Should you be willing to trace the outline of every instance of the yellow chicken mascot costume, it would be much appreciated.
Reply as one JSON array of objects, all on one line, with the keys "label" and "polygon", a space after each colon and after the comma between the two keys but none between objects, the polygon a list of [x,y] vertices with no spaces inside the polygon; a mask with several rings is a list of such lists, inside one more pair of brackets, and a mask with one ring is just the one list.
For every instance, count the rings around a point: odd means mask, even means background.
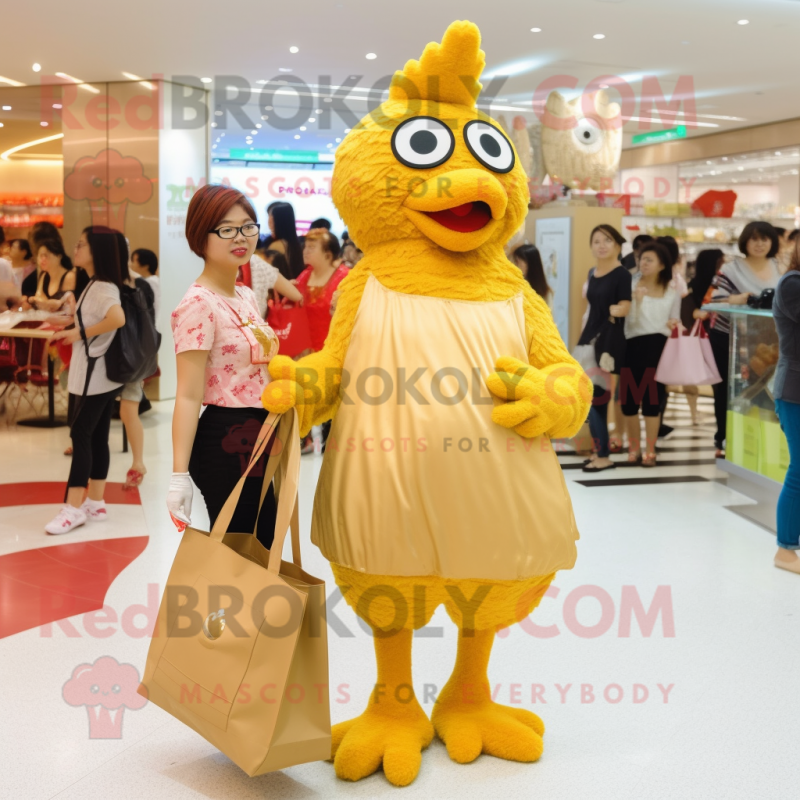
[{"label": "yellow chicken mascot costume", "polygon": [[[503,245],[522,224],[529,204],[526,177],[512,146],[499,127],[475,106],[485,59],[476,25],[459,20],[393,78],[387,101],[365,117],[338,147],[332,182],[332,197],[352,236],[366,254],[344,281],[324,349],[295,362],[281,355],[270,363],[271,380],[262,397],[265,408],[281,413],[296,406],[302,435],[325,420],[333,419],[314,504],[311,538],[328,560],[347,601],[373,629],[378,681],[363,714],[334,727],[332,759],[338,777],[357,781],[381,768],[392,785],[409,785],[419,772],[422,752],[438,734],[454,762],[469,763],[482,754],[531,763],[542,755],[544,724],[533,712],[492,702],[486,669],[496,631],[520,621],[535,608],[558,570],[574,566],[578,534],[567,488],[549,438],[574,436],[583,423],[591,403],[591,384],[562,342],[548,308],[504,254]],[[424,626],[441,603],[459,630],[455,667],[428,717],[413,693],[411,658],[413,630]]]}]

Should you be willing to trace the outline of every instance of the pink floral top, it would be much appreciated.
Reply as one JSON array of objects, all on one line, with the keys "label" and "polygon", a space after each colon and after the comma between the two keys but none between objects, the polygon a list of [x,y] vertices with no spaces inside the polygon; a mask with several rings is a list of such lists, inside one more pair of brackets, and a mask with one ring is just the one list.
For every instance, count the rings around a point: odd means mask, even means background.
[{"label": "pink floral top", "polygon": [[178,307],[172,312],[171,321],[176,354],[192,350],[208,350],[209,354],[206,366],[203,404],[227,407],[262,407],[260,396],[270,379],[265,365],[252,365],[250,358],[250,346],[239,326],[241,315],[262,321],[253,290],[244,286],[236,286],[236,299],[224,298],[211,290],[195,283],[189,289]]}]

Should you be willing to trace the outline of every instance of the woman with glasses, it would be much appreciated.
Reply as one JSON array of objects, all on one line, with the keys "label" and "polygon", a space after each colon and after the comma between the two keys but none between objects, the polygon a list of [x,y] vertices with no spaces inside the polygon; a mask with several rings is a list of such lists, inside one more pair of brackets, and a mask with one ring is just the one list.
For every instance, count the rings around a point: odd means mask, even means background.
[{"label": "woman with glasses", "polygon": [[[260,239],[255,210],[241,192],[225,186],[208,185],[195,192],[187,211],[185,235],[191,250],[204,261],[203,270],[172,315],[171,322],[175,343],[177,367],[177,387],[173,423],[173,472],[166,503],[177,527],[190,522],[194,481],[204,498],[212,526],[247,464],[260,429],[267,415],[259,399],[270,378],[264,360],[274,354],[267,351],[278,341],[262,321],[252,289],[235,283],[240,266],[249,262]],[[252,531],[258,518],[258,538],[267,548],[272,544],[276,507],[271,486],[259,516],[262,471],[254,467],[255,478],[249,476],[229,529],[241,532]],[[260,343],[271,342],[265,350]]]}]

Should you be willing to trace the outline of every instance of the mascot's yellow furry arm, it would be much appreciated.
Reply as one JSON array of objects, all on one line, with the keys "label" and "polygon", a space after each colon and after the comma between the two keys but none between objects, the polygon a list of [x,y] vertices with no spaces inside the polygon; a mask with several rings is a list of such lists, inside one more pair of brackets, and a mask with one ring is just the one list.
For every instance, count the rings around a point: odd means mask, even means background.
[{"label": "mascot's yellow furry arm", "polygon": [[[333,756],[337,776],[355,781],[381,768],[395,785],[409,784],[419,772],[422,751],[437,733],[456,762],[467,763],[484,753],[517,761],[536,761],[542,753],[544,726],[534,713],[497,704],[490,697],[487,668],[495,631],[523,619],[538,603],[557,570],[574,566],[578,534],[567,489],[549,439],[576,434],[591,403],[591,383],[561,341],[549,310],[505,256],[503,247],[527,214],[528,183],[512,146],[498,126],[476,108],[484,59],[477,27],[460,21],[447,29],[441,44],[429,44],[419,61],[410,61],[394,76],[388,100],[353,129],[337,150],[332,186],[333,200],[365,256],[345,280],[324,349],[297,362],[278,355],[269,365],[273,381],[262,395],[265,408],[280,413],[296,405],[302,433],[326,419],[334,418],[314,502],[312,540],[329,560],[347,601],[374,629],[378,677],[370,704],[362,715],[334,727]],[[411,638],[442,603],[460,631],[454,674],[439,694],[430,721],[412,692]]]}]

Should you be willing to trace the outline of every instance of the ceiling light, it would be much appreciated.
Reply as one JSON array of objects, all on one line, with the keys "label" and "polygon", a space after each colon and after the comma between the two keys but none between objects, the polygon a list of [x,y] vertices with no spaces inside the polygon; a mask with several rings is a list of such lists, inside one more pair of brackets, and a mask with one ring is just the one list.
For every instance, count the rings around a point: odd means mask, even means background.
[{"label": "ceiling light", "polygon": [[254,147],[250,147],[250,150],[254,150]]},{"label": "ceiling light", "polygon": [[41,65],[38,63],[34,63],[32,66],[33,71],[35,72],[39,72],[41,69]]},{"label": "ceiling light", "polygon": [[269,119],[268,115],[263,115],[262,114],[261,119],[265,121]]},{"label": "ceiling light", "polygon": [[739,19],[737,24],[741,26],[747,25],[749,24],[749,20],[745,19],[741,19],[740,21]]},{"label": "ceiling light", "polygon": [[268,81],[263,79],[261,79],[256,81],[257,84],[264,84],[268,83]]},{"label": "ceiling light", "polygon": [[255,135],[259,132],[256,130],[252,130],[251,133],[253,135]]},{"label": "ceiling light", "polygon": [[728,157],[722,157],[722,161],[728,161]]},{"label": "ceiling light", "polygon": [[599,87],[599,88],[604,90],[609,88],[609,85],[607,84],[601,84]]},{"label": "ceiling light", "polygon": [[7,105],[2,106],[2,108],[3,111],[8,111],[12,110],[12,107]]},{"label": "ceiling light", "polygon": [[262,127],[261,123],[256,123],[256,127],[257,129],[261,129]]},{"label": "ceiling light", "polygon": [[216,149],[217,148],[217,144],[213,144],[215,145],[212,145],[212,149]]},{"label": "ceiling light", "polygon": [[542,29],[538,27],[534,27],[530,29],[532,31],[530,32],[537,33],[542,32]]},{"label": "ceiling light", "polygon": [[4,124],[2,123],[0,123],[0,127],[4,127]]},{"label": "ceiling light", "polygon": [[280,66],[279,71],[283,73],[288,73],[292,72],[292,68],[287,68],[281,67]]},{"label": "ceiling light", "polygon": [[73,83],[78,84],[83,88],[93,93],[97,94],[101,93],[99,89],[86,83],[79,79],[65,73],[61,72],[57,72],[56,76],[69,81]]},{"label": "ceiling light", "polygon": [[782,152],[780,151],[776,151],[775,154],[775,156],[781,156],[782,154]]},{"label": "ceiling light", "polygon": [[369,60],[373,60],[377,58],[377,55],[374,53],[367,53],[365,57]]},{"label": "ceiling light", "polygon": [[298,140],[302,137],[298,134],[297,134],[293,136],[295,140]]},{"label": "ceiling light", "polygon": [[708,165],[710,165],[714,163],[710,160],[707,160],[706,163]]},{"label": "ceiling light", "polygon": [[351,128],[347,128],[344,130],[344,134],[345,132],[346,134],[350,132],[351,130]]},{"label": "ceiling light", "polygon": [[30,147],[63,138],[64,134],[60,133],[25,143],[11,148],[0,154],[0,158],[4,160],[10,160],[10,156],[14,153]]},{"label": "ceiling light", "polygon": [[218,110],[214,112],[215,116],[222,116],[223,112],[220,110]]},{"label": "ceiling light", "polygon": [[299,48],[296,46],[291,46],[289,49],[290,53],[294,54],[299,52]]},{"label": "ceiling light", "polygon": [[50,124],[49,123],[45,121],[41,121],[39,126],[46,127]]},{"label": "ceiling light", "polygon": [[322,110],[320,109],[316,109],[315,112],[318,115],[322,113]]},{"label": "ceiling light", "polygon": [[340,138],[336,138],[335,141],[338,142],[336,143],[341,142],[341,138],[339,137]]},{"label": "ceiling light", "polygon": [[298,129],[301,131],[305,132],[307,129],[307,127],[306,126],[302,126]]},{"label": "ceiling light", "polygon": [[333,143],[328,143],[326,146],[326,147],[331,148],[333,147]]},{"label": "ceiling light", "polygon": [[744,167],[740,166],[736,169],[738,169],[738,171],[744,171]]},{"label": "ceiling light", "polygon": [[323,100],[323,102],[330,103],[332,102],[332,98],[328,97],[324,97]]},{"label": "ceiling light", "polygon": [[62,104],[58,103],[55,103],[51,106],[55,109],[60,109],[62,108]]},{"label": "ceiling light", "polygon": [[600,33],[593,35],[593,38],[597,40],[601,40],[605,38],[605,35]]},{"label": "ceiling light", "polygon": [[311,123],[315,122],[316,120],[316,118],[314,117],[309,117],[308,122]]},{"label": "ceiling light", "polygon": [[11,86],[20,87],[25,86],[25,84],[5,77],[0,76],[0,83],[4,83]]},{"label": "ceiling light", "polygon": [[222,137],[223,137],[227,134],[224,132],[223,132],[219,135]]},{"label": "ceiling light", "polygon": [[273,110],[273,106],[269,105],[264,106],[264,108],[265,111],[269,111]]},{"label": "ceiling light", "polygon": [[212,82],[212,78],[207,77],[203,77],[200,79],[202,83],[207,84]]},{"label": "ceiling light", "polygon": [[212,128],[216,128],[217,127],[217,123],[216,122],[212,122],[211,125]]}]

